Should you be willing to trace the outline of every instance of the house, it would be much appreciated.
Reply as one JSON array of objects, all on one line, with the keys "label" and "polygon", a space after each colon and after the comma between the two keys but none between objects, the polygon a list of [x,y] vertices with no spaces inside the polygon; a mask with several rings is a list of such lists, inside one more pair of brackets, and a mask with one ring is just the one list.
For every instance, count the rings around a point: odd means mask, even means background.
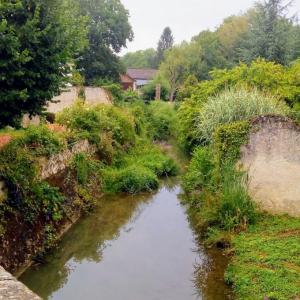
[{"label": "house", "polygon": [[130,88],[134,90],[137,90],[144,86],[148,84],[154,79],[157,74],[158,71],[155,69],[140,69],[128,68],[126,74],[122,75],[121,76],[121,80],[123,88],[126,90]]}]

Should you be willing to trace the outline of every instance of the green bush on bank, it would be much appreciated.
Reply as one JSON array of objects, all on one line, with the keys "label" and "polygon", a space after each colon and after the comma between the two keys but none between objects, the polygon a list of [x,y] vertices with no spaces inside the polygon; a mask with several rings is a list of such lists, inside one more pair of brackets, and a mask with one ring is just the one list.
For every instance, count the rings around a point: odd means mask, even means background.
[{"label": "green bush on bank", "polygon": [[103,183],[105,191],[114,193],[119,192],[126,192],[135,194],[136,193],[144,191],[152,191],[158,187],[158,177],[173,176],[177,174],[178,169],[174,161],[166,155],[158,148],[150,144],[144,145],[140,144],[128,154],[120,160],[116,162],[114,166],[103,170]]},{"label": "green bush on bank", "polygon": [[177,123],[176,114],[175,110],[172,104],[160,101],[152,101],[147,108],[147,119],[149,123],[149,132],[152,136],[154,140],[159,140],[157,141],[166,140],[174,135],[175,127]]},{"label": "green bush on bank", "polygon": [[192,158],[187,171],[183,179],[183,188],[185,192],[190,193],[194,191],[200,191],[206,188],[211,189],[214,185],[213,178],[214,170],[215,166],[212,151],[207,147],[200,147],[196,148],[192,155]]},{"label": "green bush on bank", "polygon": [[105,105],[90,106],[79,101],[75,105],[62,111],[57,117],[57,122],[68,127],[77,139],[87,139],[91,143],[96,145],[99,152],[107,161],[112,161],[115,155],[121,154],[133,147],[136,141],[136,133],[135,131],[136,125],[134,117],[128,109]]},{"label": "green bush on bank", "polygon": [[116,193],[125,192],[129,193],[134,194],[141,192],[149,192],[154,190],[159,186],[158,177],[151,170],[145,167],[136,164],[127,167],[121,168],[114,168],[106,169],[103,174],[104,180],[104,192]]},{"label": "green bush on bank", "polygon": [[221,241],[226,244],[230,238],[230,232],[234,232],[246,229],[248,225],[255,222],[257,214],[257,209],[248,194],[246,175],[237,169],[235,164],[240,157],[240,147],[247,142],[251,126],[249,121],[240,121],[228,124],[219,124],[214,132],[212,141],[210,145],[206,147],[199,147],[194,151],[191,162],[185,175],[183,181],[183,188],[189,195],[191,209],[196,217],[200,230],[204,231],[208,243],[216,243]]},{"label": "green bush on bank", "polygon": [[250,121],[245,120],[243,121],[239,121],[229,124],[221,125],[217,127],[213,136],[213,150],[217,166],[222,167],[222,165],[230,163],[234,164],[240,157],[240,150],[242,145],[246,144],[249,134],[251,127]]},{"label": "green bush on bank", "polygon": [[17,137],[10,143],[0,150],[0,179],[4,181],[7,188],[7,199],[0,208],[2,216],[5,211],[16,211],[20,213],[26,221],[33,222],[40,216],[53,221],[59,221],[63,215],[63,206],[64,198],[57,188],[51,186],[37,177],[39,171],[36,156],[49,156],[59,151],[63,144],[60,138],[43,126],[40,127],[23,130],[21,135]]}]

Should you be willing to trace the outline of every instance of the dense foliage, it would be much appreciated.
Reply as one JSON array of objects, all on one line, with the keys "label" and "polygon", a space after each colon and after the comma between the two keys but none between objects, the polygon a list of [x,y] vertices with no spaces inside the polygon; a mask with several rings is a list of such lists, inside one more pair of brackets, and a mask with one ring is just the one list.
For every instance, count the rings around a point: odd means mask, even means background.
[{"label": "dense foliage", "polygon": [[126,68],[153,68],[153,69],[157,67],[156,63],[156,59],[157,53],[156,55],[156,50],[152,48],[148,48],[150,49],[135,51],[137,52],[130,52],[124,55],[121,59],[122,63],[124,64]]},{"label": "dense foliage", "polygon": [[283,0],[268,0],[256,4],[248,11],[244,14],[227,18],[224,21],[215,31],[202,31],[188,43],[184,42],[180,45],[176,46],[176,51],[167,53],[160,67],[161,74],[167,79],[171,88],[176,90],[181,87],[188,76],[193,75],[199,80],[208,80],[214,75],[213,70],[218,69],[232,68],[242,62],[250,65],[253,60],[260,58],[270,62],[280,64],[283,69],[295,61],[299,56],[300,46],[299,42],[300,28],[293,18],[288,17],[288,7]]},{"label": "dense foliage", "polygon": [[78,6],[69,0],[57,0],[49,2],[37,0],[20,0],[16,1],[1,1],[0,6],[0,101],[1,108],[0,115],[0,127],[8,124],[15,125],[23,113],[37,114],[41,112],[46,102],[52,99],[54,95],[58,94],[60,88],[63,84],[69,71],[69,64],[74,56],[82,49],[85,43],[85,19],[79,16]]},{"label": "dense foliage", "polygon": [[96,80],[100,78],[106,78],[119,81],[119,75],[124,71],[118,57],[116,55],[122,48],[126,46],[127,41],[131,41],[133,38],[133,33],[128,20],[129,14],[120,1],[116,0],[107,1],[103,0],[79,0],[80,6],[80,13],[88,18],[88,40],[89,42],[82,56],[77,63],[77,68],[81,70],[88,84],[92,84]]}]

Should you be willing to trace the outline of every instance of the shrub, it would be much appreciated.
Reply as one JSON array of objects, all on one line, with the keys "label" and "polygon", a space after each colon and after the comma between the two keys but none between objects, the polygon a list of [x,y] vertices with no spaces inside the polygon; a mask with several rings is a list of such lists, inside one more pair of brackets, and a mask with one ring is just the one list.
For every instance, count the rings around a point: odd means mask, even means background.
[{"label": "shrub", "polygon": [[212,152],[209,148],[205,147],[198,147],[193,153],[192,158],[187,171],[183,179],[183,188],[185,192],[189,193],[206,188],[210,188],[214,185],[213,180],[214,165]]},{"label": "shrub", "polygon": [[46,219],[56,221],[61,219],[63,212],[62,206],[64,199],[57,188],[51,186],[37,177],[38,171],[37,161],[35,159],[35,153],[30,149],[19,144],[19,140],[15,140],[0,151],[0,178],[5,181],[8,191],[8,198],[5,204],[1,209],[11,209],[19,211],[25,219],[30,222],[34,222],[41,213]]},{"label": "shrub", "polygon": [[214,132],[219,125],[226,124],[241,120],[246,120],[260,115],[269,114],[287,114],[288,110],[287,106],[282,102],[273,97],[262,93],[256,90],[249,91],[245,89],[230,89],[232,90],[227,90],[218,96],[209,99],[207,103],[205,103],[197,118],[197,123],[198,121],[196,132],[197,137],[202,140],[208,142],[212,141]]},{"label": "shrub", "polygon": [[196,121],[195,121],[199,115],[203,105],[193,99],[189,99],[181,103],[178,110],[177,114],[178,120],[178,124],[177,128],[178,136],[179,141],[183,148],[186,152],[191,153],[195,146],[201,145],[201,140],[198,139],[196,132],[197,132]]},{"label": "shrub", "polygon": [[135,119],[129,110],[123,107],[121,108],[113,106],[101,105],[91,106],[79,101],[73,106],[62,111],[57,117],[57,122],[70,128],[73,134],[79,139],[88,139],[91,143],[96,145],[100,153],[106,160],[111,161],[116,154],[126,151],[135,144],[136,135],[135,128]]},{"label": "shrub", "polygon": [[157,188],[159,183],[156,175],[149,169],[145,167],[138,165],[132,165],[126,168],[116,169],[108,169],[104,171],[104,182],[103,186],[105,191],[114,193],[121,192],[125,192],[134,194],[145,191],[149,192]]},{"label": "shrub", "polygon": [[39,156],[50,156],[58,153],[63,149],[64,145],[63,141],[57,134],[50,130],[45,126],[32,126],[25,130],[22,136],[17,141],[18,144],[27,148],[31,151],[32,154]]},{"label": "shrub", "polygon": [[222,180],[221,189],[220,204],[218,209],[218,213],[220,225],[221,228],[225,230],[246,229],[248,224],[254,223],[256,216],[256,208],[254,203],[248,194],[247,187],[247,182],[246,175],[241,172],[235,170],[234,166],[229,164],[223,168],[222,173]]},{"label": "shrub", "polygon": [[59,189],[55,187],[50,186],[48,183],[44,182],[38,182],[32,186],[32,191],[34,194],[36,200],[40,207],[37,209],[41,209],[44,214],[46,218],[51,219],[54,221],[58,221],[62,219],[63,215],[63,204],[65,200],[65,199],[59,191]]},{"label": "shrub", "polygon": [[128,156],[123,159],[123,164],[130,166],[131,165],[137,164],[141,166],[145,167],[149,169],[153,172],[159,177],[170,176],[175,176],[178,172],[178,168],[173,159],[170,158],[166,155],[162,153],[160,149],[155,147],[151,145],[145,145],[142,147],[138,147],[131,152]]},{"label": "shrub", "polygon": [[246,144],[250,130],[251,125],[249,121],[239,121],[230,124],[220,125],[216,130],[214,134],[213,141],[213,146],[216,163],[218,166],[222,166],[222,164],[230,162],[230,163],[234,163],[238,159],[240,158],[240,149],[243,144]]},{"label": "shrub", "polygon": [[79,153],[74,156],[72,163],[71,164],[71,165],[76,172],[77,180],[77,182],[81,185],[86,186],[91,179],[95,176],[100,178],[100,172],[103,166],[99,161],[92,159],[88,154],[84,153]]},{"label": "shrub", "polygon": [[174,133],[174,128],[176,121],[176,113],[173,106],[169,103],[158,101],[154,101],[156,102],[151,102],[148,108],[148,113],[149,131],[151,131],[154,140],[166,140],[171,137]]},{"label": "shrub", "polygon": [[285,67],[279,64],[261,59],[256,59],[248,66],[244,62],[229,70],[214,70],[210,72],[211,80],[201,82],[197,84],[193,81],[185,83],[184,90],[187,92],[184,97],[192,97],[202,102],[207,100],[208,98],[216,95],[228,88],[237,87],[242,87],[255,88],[263,92],[269,93],[277,97],[282,100],[286,101],[289,105],[293,106],[299,102],[300,83],[299,78],[300,62],[297,61],[289,67]]}]

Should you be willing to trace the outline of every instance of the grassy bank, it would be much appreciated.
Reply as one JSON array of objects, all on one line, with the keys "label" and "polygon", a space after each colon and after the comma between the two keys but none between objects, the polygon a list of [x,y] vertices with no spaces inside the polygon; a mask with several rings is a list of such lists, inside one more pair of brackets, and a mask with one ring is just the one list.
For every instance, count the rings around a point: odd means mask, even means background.
[{"label": "grassy bank", "polygon": [[237,299],[253,300],[254,299],[264,299],[264,298],[281,300],[292,299],[298,299],[300,296],[300,219],[296,219],[286,216],[277,216],[261,215],[255,224],[250,226],[246,232],[235,235],[232,240],[232,249],[234,256],[226,274],[226,279],[228,283],[233,284],[236,293]]}]

